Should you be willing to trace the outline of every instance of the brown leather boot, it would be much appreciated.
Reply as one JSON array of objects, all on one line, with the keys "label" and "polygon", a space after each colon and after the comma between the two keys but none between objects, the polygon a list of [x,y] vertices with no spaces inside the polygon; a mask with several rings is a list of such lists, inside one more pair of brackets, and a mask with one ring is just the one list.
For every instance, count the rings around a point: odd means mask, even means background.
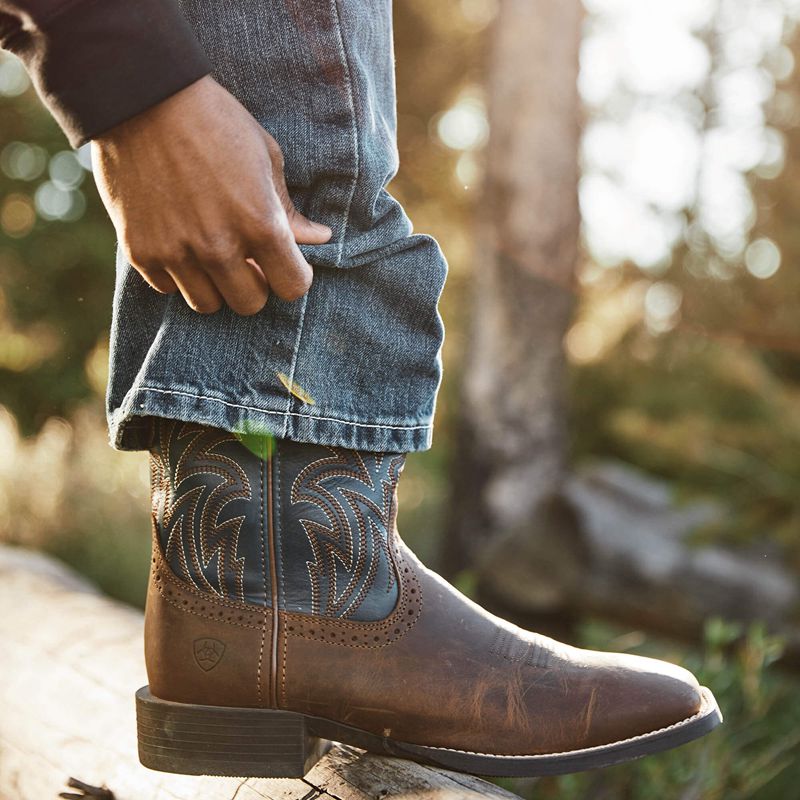
[{"label": "brown leather boot", "polygon": [[648,658],[581,650],[520,629],[486,612],[423,566],[403,544],[396,530],[396,487],[404,457],[235,435],[194,424],[158,420],[152,452],[154,551],[146,615],[145,640],[149,685],[137,693],[140,759],[148,768],[192,774],[295,777],[303,775],[333,740],[442,767],[485,775],[530,776],[602,767],[673,747],[706,734],[722,720],[713,696],[682,668]]}]

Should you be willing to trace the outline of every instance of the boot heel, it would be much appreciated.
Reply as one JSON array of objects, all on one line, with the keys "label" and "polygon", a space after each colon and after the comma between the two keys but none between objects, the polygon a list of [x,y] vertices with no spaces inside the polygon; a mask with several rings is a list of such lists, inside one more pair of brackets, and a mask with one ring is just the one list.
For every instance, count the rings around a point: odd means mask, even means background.
[{"label": "boot heel", "polygon": [[303,715],[286,711],[266,709],[234,708],[177,703],[158,699],[151,694],[147,686],[136,692],[138,746],[140,763],[151,769],[179,774],[248,777],[275,777],[302,778],[330,747],[330,742],[309,735]]}]

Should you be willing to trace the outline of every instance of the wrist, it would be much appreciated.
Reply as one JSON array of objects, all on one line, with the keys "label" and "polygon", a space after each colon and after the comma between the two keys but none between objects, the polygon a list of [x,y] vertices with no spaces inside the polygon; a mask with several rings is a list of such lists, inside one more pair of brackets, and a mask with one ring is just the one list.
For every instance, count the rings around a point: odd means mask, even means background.
[{"label": "wrist", "polygon": [[164,124],[174,124],[175,120],[189,113],[191,108],[196,106],[204,94],[210,90],[212,84],[216,85],[216,81],[209,75],[205,75],[177,92],[98,135],[91,140],[102,149],[117,148],[135,140],[140,140],[142,136]]}]

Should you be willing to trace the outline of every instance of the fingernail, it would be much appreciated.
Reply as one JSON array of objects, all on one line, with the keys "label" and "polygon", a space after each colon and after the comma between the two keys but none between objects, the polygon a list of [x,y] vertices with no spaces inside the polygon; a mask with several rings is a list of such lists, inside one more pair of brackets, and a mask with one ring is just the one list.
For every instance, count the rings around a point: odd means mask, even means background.
[{"label": "fingernail", "polygon": [[313,222],[314,227],[320,231],[325,233],[332,234],[332,229],[328,226],[317,222]]}]

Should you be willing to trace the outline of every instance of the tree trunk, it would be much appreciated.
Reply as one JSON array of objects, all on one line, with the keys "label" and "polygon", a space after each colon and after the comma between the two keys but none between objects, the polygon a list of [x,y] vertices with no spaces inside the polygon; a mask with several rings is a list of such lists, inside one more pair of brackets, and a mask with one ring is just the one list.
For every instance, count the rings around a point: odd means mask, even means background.
[{"label": "tree trunk", "polygon": [[562,345],[573,307],[573,279],[578,246],[579,214],[577,197],[579,124],[577,81],[581,9],[579,0],[503,0],[494,27],[488,82],[490,135],[482,202],[479,207],[473,326],[468,350],[461,416],[453,469],[454,489],[452,520],[444,548],[442,569],[451,575],[474,563],[487,546],[510,535],[523,535],[543,499],[559,495],[566,476],[565,367]]}]

